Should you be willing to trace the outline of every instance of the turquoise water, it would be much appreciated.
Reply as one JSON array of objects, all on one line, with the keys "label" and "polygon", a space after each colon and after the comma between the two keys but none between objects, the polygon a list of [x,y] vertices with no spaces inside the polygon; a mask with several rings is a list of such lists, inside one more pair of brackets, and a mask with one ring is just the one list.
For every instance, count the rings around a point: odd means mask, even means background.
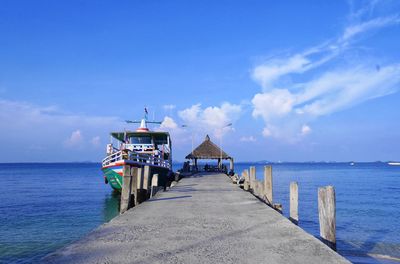
[{"label": "turquoise water", "polygon": [[[99,164],[91,163],[58,163],[56,164],[0,164],[0,263],[34,263],[39,261],[41,257],[83,236],[103,223],[118,215],[118,198],[104,182]],[[273,164],[274,188],[274,201],[283,204],[285,215],[288,211],[289,191],[289,183],[296,180],[299,184],[299,202],[300,226],[313,235],[318,236],[317,187],[331,184],[336,187],[337,206],[337,226],[338,252],[352,261],[358,263],[400,263],[392,261],[376,260],[366,254],[375,254],[400,258],[400,174],[400,167],[380,163],[358,164],[351,166],[347,163],[325,164],[306,163],[302,164],[287,163],[283,164]],[[247,163],[236,164],[236,171],[240,172],[253,164]],[[257,176],[262,177],[263,165],[257,164]],[[177,169],[182,164],[175,164]]]},{"label": "turquoise water", "polygon": [[99,164],[0,164],[0,263],[35,263],[43,256],[81,237],[98,226],[114,217],[118,214],[118,200],[104,183]]},{"label": "turquoise water", "polygon": [[[309,233],[315,236],[319,235],[317,190],[319,186],[333,185],[336,191],[337,225],[337,248],[339,253],[355,263],[400,263],[400,166],[390,166],[385,163],[357,163],[353,166],[348,163],[287,163],[281,164],[273,164],[273,177],[274,201],[283,205],[284,215],[289,216],[289,187],[291,180],[299,183],[299,225]],[[240,173],[251,165],[256,165],[257,178],[262,180],[263,174],[263,164],[236,164],[236,171]],[[377,260],[371,258],[368,254],[373,256],[382,255]],[[392,260],[386,260],[381,257],[392,258]]]}]

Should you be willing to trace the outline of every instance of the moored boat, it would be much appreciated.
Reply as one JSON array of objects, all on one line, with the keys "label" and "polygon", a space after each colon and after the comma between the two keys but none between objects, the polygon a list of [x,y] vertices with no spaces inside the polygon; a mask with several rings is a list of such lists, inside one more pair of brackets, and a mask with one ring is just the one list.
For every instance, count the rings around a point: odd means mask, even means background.
[{"label": "moored boat", "polygon": [[[149,122],[146,117],[140,121],[127,121],[127,123],[140,123],[140,127],[136,131],[111,132],[112,143],[107,145],[107,155],[102,162],[102,170],[104,174],[105,183],[110,185],[114,190],[121,191],[123,180],[123,166],[126,164],[137,167],[142,168],[146,165],[150,167],[152,173],[157,173],[159,178],[159,186],[166,186],[168,177],[172,175],[172,146],[170,136],[168,132],[154,131],[150,131],[147,125],[148,123],[159,124],[162,122]],[[116,144],[113,142],[116,140]]]}]

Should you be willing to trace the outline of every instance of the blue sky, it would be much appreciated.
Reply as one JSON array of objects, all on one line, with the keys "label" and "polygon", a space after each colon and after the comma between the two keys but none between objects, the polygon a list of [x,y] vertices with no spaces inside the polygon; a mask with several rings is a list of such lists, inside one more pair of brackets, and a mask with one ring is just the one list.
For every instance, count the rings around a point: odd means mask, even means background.
[{"label": "blue sky", "polygon": [[[174,144],[174,159],[182,160],[191,149],[192,134],[196,145],[208,134],[237,160],[310,161],[355,161],[400,160],[400,124],[397,120],[400,112],[400,3],[394,0],[348,1],[84,1],[13,1],[1,1],[0,10],[0,143],[0,162],[39,161],[97,161],[103,159],[109,131],[134,128],[122,122],[126,119],[142,118],[144,106],[148,106],[151,119],[163,120],[162,128],[171,132]],[[183,130],[182,124],[189,126]]]}]

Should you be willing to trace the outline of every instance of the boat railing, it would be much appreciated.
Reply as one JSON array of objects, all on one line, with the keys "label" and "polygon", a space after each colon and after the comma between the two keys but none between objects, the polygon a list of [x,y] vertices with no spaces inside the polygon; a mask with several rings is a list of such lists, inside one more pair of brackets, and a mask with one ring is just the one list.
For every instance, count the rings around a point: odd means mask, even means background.
[{"label": "boat railing", "polygon": [[105,158],[102,161],[102,165],[105,166],[106,166],[114,162],[118,161],[122,159],[122,151],[120,150],[117,151],[109,155]]},{"label": "boat railing", "polygon": [[168,160],[165,160],[160,157],[160,155],[156,155],[142,154],[137,152],[131,151],[130,150],[128,156],[128,160],[129,160],[140,163],[146,164],[159,166],[163,167],[170,168],[170,164]]},{"label": "boat railing", "polygon": [[132,151],[150,151],[154,150],[154,145],[152,144],[124,144],[124,148],[129,150]]},{"label": "boat railing", "polygon": [[[171,167],[169,160],[164,160],[160,155],[142,154],[134,151],[126,150],[124,151],[120,150],[107,156],[102,162],[103,167],[111,164],[120,160],[124,160],[124,159],[135,162],[145,165],[152,165],[159,166],[167,168]],[[127,157],[126,155],[127,152]]]}]

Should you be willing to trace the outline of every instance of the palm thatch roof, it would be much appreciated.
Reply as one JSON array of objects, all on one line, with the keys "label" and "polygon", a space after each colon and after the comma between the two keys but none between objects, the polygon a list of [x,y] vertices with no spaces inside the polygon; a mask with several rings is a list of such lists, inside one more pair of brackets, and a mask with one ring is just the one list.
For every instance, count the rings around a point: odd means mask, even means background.
[{"label": "palm thatch roof", "polygon": [[209,136],[207,135],[204,141],[196,148],[189,154],[184,158],[189,159],[218,159],[222,157],[222,159],[230,159],[232,158],[219,147],[211,141]]}]

